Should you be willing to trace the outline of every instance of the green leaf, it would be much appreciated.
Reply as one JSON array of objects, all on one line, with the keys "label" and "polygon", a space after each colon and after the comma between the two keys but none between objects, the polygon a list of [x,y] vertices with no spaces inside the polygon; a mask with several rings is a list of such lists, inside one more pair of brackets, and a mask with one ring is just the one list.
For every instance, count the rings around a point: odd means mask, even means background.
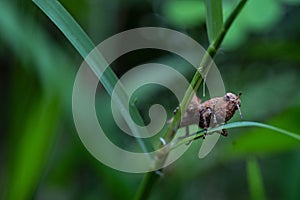
[{"label": "green leaf", "polygon": [[206,10],[206,23],[208,34],[209,42],[212,43],[218,36],[221,30],[223,23],[223,17],[222,4],[222,0],[205,0]]},{"label": "green leaf", "polygon": [[10,1],[2,1],[0,8],[0,22],[1,36],[0,38],[17,57],[21,62],[21,66],[27,71],[35,72],[45,92],[50,95],[59,91],[63,101],[68,103],[72,88],[72,81],[74,72],[70,69],[73,64],[67,57],[67,53],[62,50],[51,38],[47,37],[48,33],[34,21],[32,16],[28,15],[22,15],[22,12]]},{"label": "green leaf", "polygon": [[23,124],[18,124],[19,127],[25,125],[24,129],[20,128],[18,141],[19,141],[14,154],[13,165],[11,168],[11,177],[8,189],[7,199],[31,199],[39,180],[45,164],[45,157],[49,152],[51,145],[51,141],[54,136],[54,132],[59,122],[60,109],[58,103],[57,98],[45,99],[45,97],[38,102],[32,105],[32,110],[24,120]]},{"label": "green leaf", "polygon": [[[88,56],[89,53],[93,50],[95,46],[87,35],[73,18],[58,1],[36,0],[32,1],[54,22],[54,24],[58,27],[84,59]],[[108,65],[101,53],[96,50],[94,56],[89,58],[91,65],[89,65],[93,71],[98,77],[101,82],[108,93],[111,95],[115,84],[117,83],[118,79],[110,67],[106,68]],[[139,129],[131,119],[131,116],[127,108],[128,106],[126,102],[131,102],[128,100],[128,96],[124,90],[120,90],[116,95],[114,100],[119,108],[123,111],[122,114],[129,127],[130,127],[134,135],[139,136],[144,129]],[[137,140],[142,148],[143,152],[149,152],[153,150],[153,148],[150,144],[145,142],[137,136]],[[137,109],[133,104],[129,104],[135,112],[132,112],[132,118],[136,119],[141,124],[143,124],[143,121]]]},{"label": "green leaf", "polygon": [[300,141],[300,135],[295,133],[284,130],[267,124],[257,122],[243,121],[241,122],[235,122],[228,124],[227,124],[222,127],[227,129],[231,128],[242,127],[247,127],[251,126],[256,127],[254,126],[259,127],[269,129],[274,131],[277,132],[281,133],[287,136],[291,137]]},{"label": "green leaf", "polygon": [[[84,59],[88,56],[88,54],[96,47],[87,35],[79,25],[73,18],[64,8],[58,1],[33,0],[33,2],[37,4],[44,12],[54,23],[58,27]],[[117,77],[109,67],[109,72],[103,76],[99,77],[104,87],[105,87],[110,95],[117,80]],[[90,65],[90,66],[96,75],[102,74],[105,70],[105,66],[108,64],[100,53],[99,54],[96,61],[97,65]]]},{"label": "green leaf", "polygon": [[[208,129],[207,132],[208,133],[212,133],[217,131],[221,131],[223,129],[229,129],[241,127],[256,127],[265,128],[276,132],[281,133],[286,136],[288,136],[291,138],[296,139],[300,141],[300,135],[295,133],[284,130],[273,126],[257,122],[245,121],[241,121],[243,122],[235,122],[227,124],[217,127]],[[173,144],[175,145],[171,148],[173,149],[177,148],[180,145],[185,144],[191,140],[196,139],[194,138],[202,137],[203,135],[203,130],[199,131],[194,134],[192,134],[189,136],[179,140],[179,142]],[[174,138],[177,140],[178,138],[179,137]],[[240,152],[238,151],[237,151],[238,153]],[[190,126],[193,127],[195,126]]]},{"label": "green leaf", "polygon": [[263,183],[259,166],[255,158],[251,158],[247,160],[247,169],[248,183],[251,195],[253,200],[264,200],[265,198],[265,194],[264,190]]},{"label": "green leaf", "polygon": [[[235,139],[234,145],[230,144],[224,144],[223,149],[223,159],[231,159],[242,158],[248,155],[267,155],[285,151],[290,150],[300,146],[299,140],[298,125],[297,127],[299,112],[300,108],[292,107],[279,115],[275,117],[267,123],[273,124],[278,127],[291,130],[286,134],[279,134],[273,131],[273,129],[268,129],[254,128],[244,132],[243,130],[238,130],[241,132],[243,131],[243,134],[236,134]],[[284,129],[280,129],[280,131]]]}]

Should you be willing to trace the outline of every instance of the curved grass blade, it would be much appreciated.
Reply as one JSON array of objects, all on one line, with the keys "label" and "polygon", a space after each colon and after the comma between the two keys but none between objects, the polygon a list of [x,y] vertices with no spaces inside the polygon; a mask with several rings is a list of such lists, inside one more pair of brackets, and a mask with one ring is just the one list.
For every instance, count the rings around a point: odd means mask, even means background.
[{"label": "curved grass blade", "polygon": [[223,17],[222,4],[222,0],[205,0],[206,10],[206,23],[208,34],[209,42],[212,43],[218,36],[221,30],[223,23]]},{"label": "curved grass blade", "polygon": [[[214,128],[208,129],[207,134],[212,133],[216,131],[220,131],[223,129],[228,129],[242,127],[259,127],[269,129],[283,134],[287,136],[291,137],[300,141],[300,135],[295,133],[266,124],[257,122],[245,121],[241,122],[235,122],[223,125],[223,126],[216,127]],[[182,138],[176,138],[180,140],[176,143],[176,141],[174,145],[172,148],[173,149],[192,140],[203,137],[203,130],[201,130],[187,137]]]},{"label": "curved grass blade", "polygon": [[[86,58],[89,53],[93,50],[95,46],[87,35],[79,25],[61,4],[57,1],[37,0],[32,0],[54,23],[58,27],[84,59]],[[103,57],[100,52],[97,52],[97,56],[93,56],[90,60],[91,65],[89,65],[93,71],[98,77],[101,82],[108,93],[111,95],[115,84],[117,83],[118,79],[114,72],[110,68],[106,68],[107,63]],[[142,119],[134,103],[130,103],[129,108],[133,110],[132,115],[128,112],[126,101],[129,98],[125,90],[120,90],[116,95],[116,99],[113,99],[122,111],[122,114],[129,127],[130,127],[134,135],[139,136],[143,129],[139,129],[131,119],[131,117],[136,120],[141,124],[144,124]],[[141,147],[144,152],[148,152],[153,151],[153,146],[138,137],[137,136],[137,140]],[[104,74],[101,77],[100,74]]]}]

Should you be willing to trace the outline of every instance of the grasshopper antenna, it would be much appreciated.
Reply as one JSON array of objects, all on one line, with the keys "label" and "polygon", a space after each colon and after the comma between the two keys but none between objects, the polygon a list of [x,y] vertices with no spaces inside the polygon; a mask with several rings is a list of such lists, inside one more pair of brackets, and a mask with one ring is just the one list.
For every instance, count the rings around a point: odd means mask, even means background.
[{"label": "grasshopper antenna", "polygon": [[241,110],[239,105],[237,103],[237,107],[240,115],[240,119],[242,119],[243,118]]},{"label": "grasshopper antenna", "polygon": [[[240,119],[244,118],[242,116],[241,108],[240,110],[240,105],[239,104],[235,105],[237,106],[239,112],[240,118]],[[240,92],[237,97],[236,99],[238,99],[236,100],[240,99],[240,96],[243,94]]]}]

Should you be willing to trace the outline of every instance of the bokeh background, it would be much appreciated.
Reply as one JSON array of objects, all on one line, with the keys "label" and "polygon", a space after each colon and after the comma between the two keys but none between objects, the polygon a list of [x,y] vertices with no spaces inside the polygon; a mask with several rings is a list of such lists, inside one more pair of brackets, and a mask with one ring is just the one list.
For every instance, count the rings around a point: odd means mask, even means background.
[{"label": "bokeh background", "polygon": [[[13,1],[0,0],[0,62],[1,68],[0,79],[1,83],[0,186],[0,199],[132,199],[137,191],[144,174],[131,174],[117,171],[102,164],[91,156],[80,141],[73,122],[71,104],[72,87],[76,73],[83,59],[59,30],[33,2],[17,0]],[[227,91],[237,92],[242,91],[242,112],[245,120],[263,122],[299,134],[300,104],[300,67],[300,0],[250,0],[230,30],[216,56],[215,61],[222,75]],[[262,196],[269,199],[300,199],[300,145],[299,141],[276,132],[265,129],[249,127],[245,128],[230,129],[228,138],[222,137],[209,156],[201,160],[197,157],[201,141],[195,141],[190,149],[177,161],[165,169],[164,174],[151,193],[150,199],[255,199],[253,188],[250,184],[250,179],[258,180],[257,189]],[[209,45],[205,23],[205,10],[204,1],[200,0],[141,1],[135,0],[118,1],[90,0],[60,0],[62,4],[82,27],[96,44],[119,32],[137,27],[154,26],[170,28],[189,35],[205,47]],[[191,80],[193,73],[189,71],[185,61],[167,52],[156,50],[140,50],[120,57],[111,67],[120,78],[127,71],[137,65],[154,61],[174,67]],[[139,100],[137,105],[146,122],[149,122],[148,109],[154,103],[160,103],[166,107],[169,118],[178,103],[173,95],[166,89],[155,85],[145,87],[137,91],[136,96]],[[100,84],[97,93],[97,112],[106,117],[99,119],[100,123],[112,132],[111,140],[121,146],[125,146],[133,140],[122,135],[111,117],[109,96]],[[223,5],[225,19],[238,1],[224,0]],[[150,141],[157,144],[159,135]],[[240,121],[239,117],[235,116],[231,121]]]}]

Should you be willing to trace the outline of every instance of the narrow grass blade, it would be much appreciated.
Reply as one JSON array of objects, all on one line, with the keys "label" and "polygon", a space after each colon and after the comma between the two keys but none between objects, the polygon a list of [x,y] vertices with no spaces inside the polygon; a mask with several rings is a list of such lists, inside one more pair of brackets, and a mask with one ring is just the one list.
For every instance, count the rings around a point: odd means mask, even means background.
[{"label": "narrow grass blade", "polygon": [[[54,23],[58,27],[71,43],[84,59],[90,53],[95,46],[87,35],[73,18],[58,1],[36,0],[32,0]],[[117,77],[111,69],[110,67],[106,68],[107,63],[99,51],[97,56],[93,56],[90,62],[93,63],[90,67],[98,77],[103,85],[107,92],[111,95],[115,84],[117,83],[118,79]],[[127,108],[128,106],[126,102],[129,97],[124,90],[120,90],[116,95],[116,99],[113,99],[119,107],[123,112],[123,116],[128,125],[131,129],[134,135],[139,136],[141,131],[145,129],[139,129],[131,119],[131,116]],[[141,147],[144,152],[148,152],[153,150],[153,148],[150,144],[145,142],[141,139],[137,137],[137,140]],[[139,124],[143,124],[143,121],[136,107],[135,107],[133,103],[129,105],[135,111],[132,114],[133,118],[138,120]]]},{"label": "narrow grass blade", "polygon": [[[216,131],[220,131],[223,129],[228,129],[242,127],[259,127],[269,129],[285,135],[291,137],[300,141],[300,135],[295,133],[284,130],[267,124],[256,122],[247,121],[244,121],[240,122],[235,122],[227,124],[214,128],[209,129],[207,132],[208,133],[212,133]],[[175,142],[173,147],[171,148],[173,149],[179,146],[180,145],[185,144],[190,141],[196,138],[199,138],[203,136],[203,130],[201,130],[187,137],[182,138],[175,138],[175,140],[178,140],[179,139],[179,141]]]},{"label": "narrow grass blade", "polygon": [[247,121],[244,121],[240,122],[235,122],[228,124],[224,125],[223,128],[230,129],[228,128],[245,127],[251,127],[251,126],[255,127],[259,127],[269,129],[288,136],[298,140],[300,141],[300,135],[289,131],[287,131],[283,129],[278,128],[267,124],[256,122]]},{"label": "narrow grass blade", "polygon": [[206,23],[208,34],[209,42],[212,43],[218,36],[221,30],[223,23],[223,17],[222,4],[222,0],[205,0],[206,10]]},{"label": "narrow grass blade", "polygon": [[247,160],[247,169],[248,183],[252,199],[255,200],[264,200],[265,198],[265,193],[264,189],[263,182],[260,169],[256,159],[255,158],[251,158]]},{"label": "narrow grass blade", "polygon": [[24,120],[24,131],[20,130],[18,144],[14,154],[14,159],[13,164],[11,167],[11,176],[8,189],[7,199],[31,199],[36,189],[41,174],[42,174],[45,163],[45,157],[49,152],[54,135],[54,132],[59,122],[60,109],[56,98],[48,99],[42,98],[34,107],[32,112]]}]

